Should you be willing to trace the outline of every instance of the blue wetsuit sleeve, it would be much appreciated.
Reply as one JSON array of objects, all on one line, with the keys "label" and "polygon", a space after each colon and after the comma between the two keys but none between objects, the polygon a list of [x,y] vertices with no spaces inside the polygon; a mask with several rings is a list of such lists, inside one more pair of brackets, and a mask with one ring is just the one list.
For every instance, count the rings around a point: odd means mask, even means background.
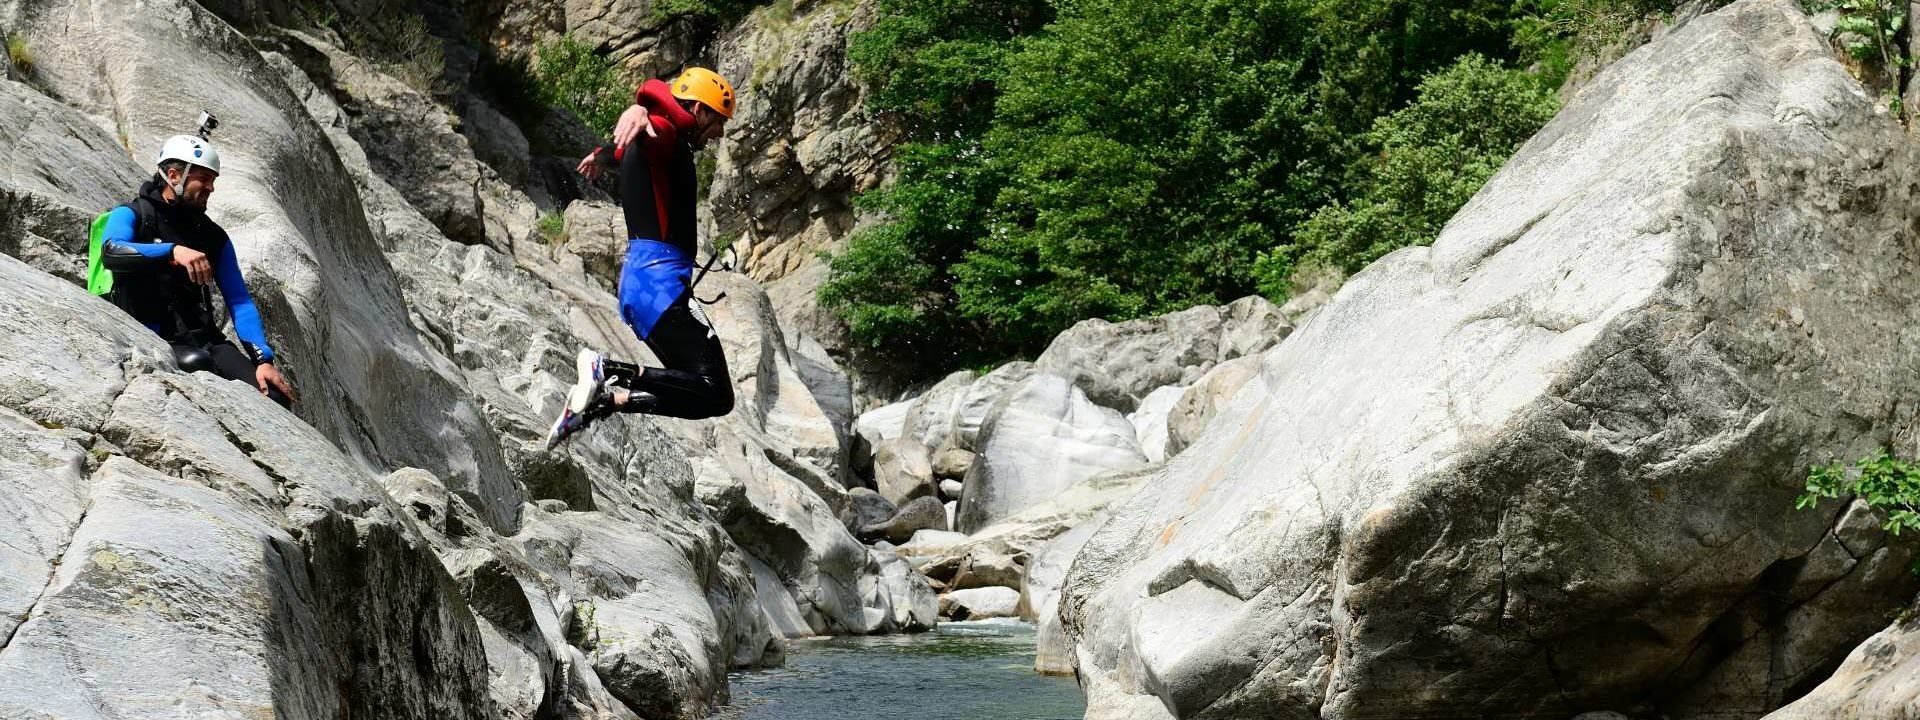
[{"label": "blue wetsuit sleeve", "polygon": [[102,262],[108,269],[116,272],[154,270],[170,263],[174,247],[173,243],[157,242],[139,242],[136,236],[136,220],[134,211],[125,205],[114,208],[109,214],[102,238]]},{"label": "blue wetsuit sleeve", "polygon": [[272,361],[274,355],[266,340],[260,316],[247,288],[239,267],[236,255],[230,240],[223,243],[213,262],[215,278],[227,306],[236,334],[257,363]]}]

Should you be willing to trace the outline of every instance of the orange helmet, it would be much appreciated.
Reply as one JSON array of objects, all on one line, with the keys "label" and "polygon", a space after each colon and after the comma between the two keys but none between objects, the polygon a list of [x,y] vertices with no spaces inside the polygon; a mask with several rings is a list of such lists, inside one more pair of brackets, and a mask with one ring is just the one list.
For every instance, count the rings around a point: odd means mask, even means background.
[{"label": "orange helmet", "polygon": [[731,84],[714,71],[700,67],[689,67],[671,85],[671,91],[674,97],[684,100],[696,101],[714,110],[724,117],[731,118],[734,112],[735,96]]}]

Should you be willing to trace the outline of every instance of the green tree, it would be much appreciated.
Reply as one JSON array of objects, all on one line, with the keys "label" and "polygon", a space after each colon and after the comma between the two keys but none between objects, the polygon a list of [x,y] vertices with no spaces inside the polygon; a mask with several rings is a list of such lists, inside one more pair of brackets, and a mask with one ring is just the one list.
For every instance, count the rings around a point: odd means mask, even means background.
[{"label": "green tree", "polygon": [[[1524,94],[1512,90],[1528,74],[1506,68],[1531,49],[1514,44],[1516,34],[1537,10],[1532,4],[1473,0],[1053,0],[883,0],[881,23],[854,39],[848,55],[873,89],[874,108],[903,120],[913,144],[902,150],[898,183],[867,198],[884,222],[855,235],[834,262],[822,301],[850,323],[855,340],[871,350],[896,353],[922,374],[1035,352],[1066,326],[1091,316],[1117,320],[1228,300],[1267,287],[1318,247],[1343,268],[1381,248],[1423,242],[1505,157],[1553,109],[1547,87],[1535,77]],[[1526,111],[1487,138],[1473,137],[1475,117],[1512,100]],[[1474,152],[1472,167],[1440,167],[1447,152]],[[1329,205],[1353,213],[1342,222],[1315,219]],[[1423,89],[1423,78],[1450,67],[1463,68]],[[1382,232],[1363,238],[1366,220]]]},{"label": "green tree", "polygon": [[1414,103],[1378,120],[1362,139],[1364,153],[1353,197],[1324,206],[1294,231],[1290,240],[1266,252],[1259,261],[1260,288],[1271,297],[1283,297],[1288,293],[1287,280],[1297,266],[1330,267],[1347,274],[1398,248],[1431,243],[1445,224],[1534,132],[1550,119],[1559,106],[1552,90],[1536,75],[1506,68],[1478,54],[1470,54],[1421,82]]}]

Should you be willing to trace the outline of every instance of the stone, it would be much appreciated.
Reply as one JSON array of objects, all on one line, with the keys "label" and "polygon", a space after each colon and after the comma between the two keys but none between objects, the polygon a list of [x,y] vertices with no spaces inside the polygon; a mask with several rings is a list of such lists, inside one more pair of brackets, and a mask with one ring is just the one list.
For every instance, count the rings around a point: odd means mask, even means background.
[{"label": "stone", "polygon": [[1020,618],[1036,624],[1036,642],[1035,671],[1045,675],[1073,675],[1074,669],[1071,644],[1061,625],[1058,607],[1060,588],[1075,558],[1086,542],[1104,521],[1104,517],[1097,517],[1072,529],[1047,543],[1026,566],[1021,581]]},{"label": "stone", "polygon": [[1166,418],[1166,434],[1165,453],[1170,456],[1182,451],[1198,438],[1207,425],[1233,397],[1257,375],[1261,366],[1261,357],[1256,355],[1234,359],[1220,364],[1183,392]]},{"label": "stone", "polygon": [[864,534],[863,528],[876,525],[883,525],[893,518],[898,509],[895,505],[874,491],[866,488],[853,488],[848,491],[848,505],[843,516],[845,525],[858,536]]},{"label": "stone", "polygon": [[1427,247],[1401,249],[1358,273],[1298,332],[1264,355],[1261,371],[1161,473],[1119,505],[1081,550],[1061,589],[1060,614],[1093,717],[1550,717],[1592,708],[1639,717],[1758,717],[1822,676],[1835,658],[1881,628],[1881,609],[1909,601],[1917,586],[1900,551],[1854,557],[1834,536],[1846,507],[1831,501],[1810,512],[1793,508],[1809,465],[1887,445],[1909,448],[1920,380],[1904,349],[1920,342],[1911,318],[1920,289],[1905,260],[1920,209],[1900,198],[1920,177],[1920,152],[1837,61],[1795,2],[1742,0],[1692,21],[1603,71],[1525,144]]},{"label": "stone", "polygon": [[848,68],[845,54],[849,36],[873,25],[876,14],[871,0],[848,3],[800,3],[785,13],[769,5],[716,37],[708,52],[718,61],[717,70],[743,88],[739,107],[725,139],[715,147],[716,168],[708,198],[714,236],[733,239],[750,274],[783,301],[778,306],[783,325],[815,337],[836,353],[849,349],[843,325],[817,304],[817,290],[828,276],[821,252],[838,250],[859,222],[852,198],[881,184],[891,173],[891,153],[901,134],[896,123],[867,113],[867,89]]},{"label": "stone", "polygon": [[919,532],[925,530],[943,530],[947,528],[945,510],[939,500],[931,497],[919,497],[905,504],[891,517],[876,526],[869,526],[863,533],[879,536],[892,543],[907,543]]},{"label": "stone", "polygon": [[611,293],[618,289],[619,275],[625,259],[627,246],[624,215],[618,206],[610,202],[583,201],[569,204],[563,212],[564,248],[581,259],[589,276],[599,281],[602,290]]},{"label": "stone", "polygon": [[938,489],[934,484],[928,449],[918,441],[903,437],[880,443],[874,457],[874,477],[875,487],[882,497],[897,505],[903,505],[916,498],[937,496]]},{"label": "stone", "polygon": [[953,479],[941,480],[939,484],[940,495],[943,500],[956,501],[961,497],[964,491],[964,485],[961,481]]},{"label": "stone", "polygon": [[1016,616],[1019,597],[1019,591],[1006,587],[984,587],[979,588],[956,590],[940,597],[940,608],[942,616],[958,621],[967,620],[977,620]]},{"label": "stone", "polygon": [[864,412],[858,415],[854,422],[849,452],[850,462],[855,472],[863,477],[871,477],[873,456],[879,445],[888,440],[900,437],[903,433],[907,412],[912,405],[912,401],[902,401]]},{"label": "stone", "polygon": [[1033,376],[1036,372],[1033,363],[1018,361],[1003,365],[975,380],[962,394],[953,414],[951,440],[955,447],[971,452],[979,453],[979,435],[989,415],[993,412],[996,405],[1013,387]]},{"label": "stone", "polygon": [[947,447],[955,426],[955,416],[968,389],[976,380],[972,371],[963,370],[951,373],[916,398],[907,412],[903,428],[903,436],[916,440],[929,449]]},{"label": "stone", "polygon": [[956,589],[985,587],[1002,587],[1019,588],[1026,568],[1026,557],[994,552],[985,548],[978,548],[964,556],[950,586]]},{"label": "stone", "polygon": [[1184,395],[1186,388],[1182,386],[1166,386],[1153,391],[1144,398],[1137,409],[1127,415],[1127,419],[1135,428],[1136,436],[1142,451],[1150,462],[1158,463],[1166,460],[1169,441],[1169,417],[1174,407]]},{"label": "stone", "polygon": [[1115,410],[1095,405],[1076,387],[1056,375],[1036,374],[1015,385],[995,406],[980,434],[979,455],[965,481],[965,491],[958,510],[956,530],[972,534],[1031,505],[1047,500],[1079,482],[1109,472],[1133,469],[1148,464],[1139,447],[1133,426]]},{"label": "stone", "polygon": [[1058,336],[1035,362],[1038,370],[1066,378],[1087,393],[1088,398],[1101,405],[1125,412],[1134,412],[1147,395],[1167,385],[1189,385],[1219,362],[1260,352],[1286,338],[1293,328],[1275,305],[1255,295],[1222,307],[1202,306],[1165,315],[1117,323],[1094,318],[1080,322]]},{"label": "stone", "polygon": [[946,482],[953,481],[963,478],[972,465],[976,455],[972,452],[958,447],[946,446],[933,455],[931,466],[933,477],[941,480],[943,492]]}]

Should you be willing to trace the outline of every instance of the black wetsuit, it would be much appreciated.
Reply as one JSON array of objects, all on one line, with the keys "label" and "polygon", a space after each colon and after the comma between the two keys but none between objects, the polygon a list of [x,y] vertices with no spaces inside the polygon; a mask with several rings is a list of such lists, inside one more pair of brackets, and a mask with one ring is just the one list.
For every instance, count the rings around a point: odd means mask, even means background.
[{"label": "black wetsuit", "polygon": [[[274,361],[274,354],[266,341],[260,318],[244,282],[229,236],[199,208],[167,203],[163,196],[164,181],[158,175],[143,185],[135,201],[112,211],[102,246],[101,264],[114,273],[114,287],[106,298],[171,344],[178,365],[185,371],[205,371],[255,386],[257,366]],[[177,244],[206,254],[244,350],[228,341],[215,319],[208,286],[191,281],[185,269],[172,264],[172,251]],[[290,407],[291,399],[271,387],[267,396],[284,407]]]},{"label": "black wetsuit", "polygon": [[[624,211],[630,243],[627,263],[623,266],[620,293],[622,315],[665,367],[641,369],[629,363],[604,361],[608,378],[637,393],[621,410],[690,419],[714,418],[732,411],[734,395],[721,341],[702,311],[693,302],[691,287],[682,288],[666,303],[644,296],[640,288],[648,279],[636,260],[650,251],[640,243],[664,242],[684,254],[689,266],[697,251],[696,182],[693,148],[663,118],[654,118],[659,137],[642,136],[618,154]],[[610,146],[601,148],[603,159],[615,156]],[[653,167],[663,159],[666,167]],[[665,307],[646,307],[650,303]]]}]

